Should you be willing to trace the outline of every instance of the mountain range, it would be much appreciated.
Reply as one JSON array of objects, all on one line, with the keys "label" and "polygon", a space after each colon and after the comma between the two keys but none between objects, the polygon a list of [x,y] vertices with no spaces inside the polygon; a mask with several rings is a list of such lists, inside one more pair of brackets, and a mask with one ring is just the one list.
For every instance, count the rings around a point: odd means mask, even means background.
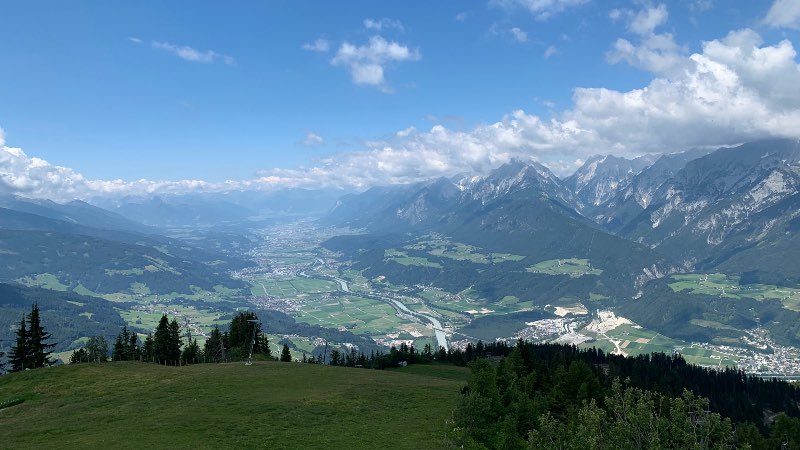
[{"label": "mountain range", "polygon": [[[485,176],[457,176],[412,185],[374,188],[363,193],[343,197],[321,223],[364,229],[367,234],[335,237],[324,245],[355,260],[354,267],[393,282],[430,284],[454,293],[469,289],[492,302],[505,302],[508,295],[534,300],[537,305],[583,302],[588,308],[618,306],[638,322],[661,332],[679,332],[682,338],[713,340],[723,328],[742,329],[766,322],[784,342],[800,343],[798,331],[788,325],[800,318],[794,307],[789,310],[776,300],[736,299],[722,291],[722,298],[695,292],[676,292],[667,286],[673,273],[724,273],[743,287],[754,285],[800,286],[800,241],[797,237],[800,220],[800,141],[785,139],[774,139],[715,149],[695,149],[679,153],[630,160],[611,156],[591,158],[571,176],[561,179],[536,162],[511,161]],[[486,254],[501,252],[519,256],[491,264],[479,264],[426,248],[425,236],[440,234],[457,243],[473,246]],[[579,276],[562,269],[550,270],[548,265],[562,265],[566,260],[588,265]],[[784,314],[782,325],[777,310]]]},{"label": "mountain range", "polygon": [[[323,223],[363,228],[376,234],[440,229],[460,235],[463,228],[476,232],[470,239],[481,239],[481,233],[500,231],[510,235],[517,233],[536,233],[537,240],[551,240],[559,234],[555,228],[574,227],[582,233],[613,235],[644,246],[668,258],[684,270],[713,270],[720,267],[740,269],[739,260],[752,258],[763,259],[762,251],[777,242],[792,243],[800,197],[800,145],[799,141],[778,139],[745,144],[730,148],[692,150],[680,153],[627,159],[612,156],[592,157],[571,176],[561,179],[536,162],[511,161],[486,176],[445,178],[412,185],[373,188],[361,194],[342,197]],[[784,267],[778,276],[797,283],[800,272],[792,267]],[[540,234],[542,221],[554,221],[547,235]]]},{"label": "mountain range", "polygon": [[643,326],[688,340],[711,340],[761,323],[784,343],[800,344],[800,332],[790,325],[800,322],[798,308],[773,299],[745,299],[676,290],[670,284],[675,273],[723,274],[741,286],[800,286],[800,266],[794,263],[800,255],[800,141],[774,139],[715,149],[694,149],[679,153],[628,159],[611,156],[592,157],[570,177],[560,178],[540,163],[514,160],[485,175],[461,175],[413,184],[375,187],[358,194],[294,190],[265,196],[258,193],[206,194],[78,201],[63,204],[15,197],[0,197],[0,281],[99,296],[120,293],[136,295],[144,284],[151,294],[190,296],[198,292],[248,292],[248,284],[230,277],[230,272],[250,265],[245,253],[254,244],[247,230],[273,221],[320,215],[326,204],[334,204],[317,222],[322,225],[362,230],[330,238],[323,246],[348,258],[354,268],[370,279],[416,287],[433,286],[451,293],[466,293],[482,299],[489,310],[511,304],[542,306],[583,304],[590,310],[615,307]]}]

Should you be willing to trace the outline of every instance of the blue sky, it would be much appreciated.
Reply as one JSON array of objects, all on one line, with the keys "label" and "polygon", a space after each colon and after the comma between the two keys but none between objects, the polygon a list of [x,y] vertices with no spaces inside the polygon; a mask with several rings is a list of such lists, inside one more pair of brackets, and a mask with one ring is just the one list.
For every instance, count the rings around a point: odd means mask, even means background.
[{"label": "blue sky", "polygon": [[[796,133],[800,102],[795,94],[800,10],[797,0],[769,2],[705,0],[668,2],[576,0],[494,0],[425,2],[109,2],[3,2],[0,8],[4,39],[0,40],[0,141],[22,155],[0,157],[7,190],[35,189],[25,182],[55,172],[63,189],[80,196],[86,190],[119,190],[138,180],[200,180],[217,186],[225,180],[250,182],[244,187],[338,185],[356,186],[409,181],[470,170],[482,172],[515,157],[537,160],[565,175],[591,154],[614,153],[630,156],[646,152],[682,150],[693,145],[725,145],[752,138]],[[734,111],[741,106],[777,119],[764,126]],[[714,121],[711,134],[705,126],[676,136],[675,129],[705,120]],[[715,92],[699,104],[689,100],[721,85],[729,91]],[[723,65],[737,77],[737,85],[726,86]],[[714,110],[735,112],[716,120]],[[706,86],[696,84],[707,75],[715,79]],[[634,124],[627,117],[653,119]]]}]

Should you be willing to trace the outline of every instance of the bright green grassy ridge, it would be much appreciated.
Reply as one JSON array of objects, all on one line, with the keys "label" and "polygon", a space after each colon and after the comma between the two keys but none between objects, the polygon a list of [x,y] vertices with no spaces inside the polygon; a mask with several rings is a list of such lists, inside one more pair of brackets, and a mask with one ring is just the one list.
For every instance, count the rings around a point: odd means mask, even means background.
[{"label": "bright green grassy ridge", "polygon": [[23,403],[0,411],[0,447],[8,445],[14,448],[261,448],[279,449],[300,448],[369,448],[420,449],[444,447],[445,420],[450,416],[467,375],[467,369],[438,365],[416,366],[394,371],[382,371],[290,363],[256,362],[252,367],[239,363],[198,365],[179,368],[137,363],[86,364],[42,369],[0,377],[0,401],[15,398],[25,399]]}]

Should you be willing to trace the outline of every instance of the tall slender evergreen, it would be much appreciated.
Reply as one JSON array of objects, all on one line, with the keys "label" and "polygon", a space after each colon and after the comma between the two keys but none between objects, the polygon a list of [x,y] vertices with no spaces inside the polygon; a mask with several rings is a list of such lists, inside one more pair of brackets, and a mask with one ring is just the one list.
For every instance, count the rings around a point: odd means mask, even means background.
[{"label": "tall slender evergreen", "polygon": [[10,357],[11,371],[14,372],[24,370],[27,368],[32,368],[29,345],[27,326],[24,316],[16,332],[16,338],[15,345],[11,347]]},{"label": "tall slender evergreen", "polygon": [[28,336],[33,368],[45,367],[54,363],[49,357],[56,344],[47,342],[51,337],[50,333],[45,330],[41,323],[38,304],[34,303],[31,312],[28,316],[29,327],[28,332]]},{"label": "tall slender evergreen", "polygon": [[164,313],[157,326],[153,338],[153,357],[160,365],[170,360],[170,330],[168,317]]}]

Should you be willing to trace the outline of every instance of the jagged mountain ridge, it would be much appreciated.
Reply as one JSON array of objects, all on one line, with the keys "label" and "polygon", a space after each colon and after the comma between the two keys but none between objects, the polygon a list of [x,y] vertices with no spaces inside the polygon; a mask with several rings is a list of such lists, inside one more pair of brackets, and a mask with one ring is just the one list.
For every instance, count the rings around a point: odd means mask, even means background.
[{"label": "jagged mountain ridge", "polygon": [[626,188],[634,177],[654,163],[657,158],[653,155],[646,155],[633,159],[629,159],[608,155],[598,155],[590,158],[572,175],[563,180],[569,189],[577,196],[581,203],[577,205],[582,211],[591,211],[609,201],[622,189]]},{"label": "jagged mountain ridge", "polygon": [[[741,274],[748,265],[735,255],[743,251],[760,261],[759,248],[770,248],[769,242],[779,240],[792,246],[795,241],[785,236],[792,231],[799,213],[793,202],[800,202],[800,145],[796,139],[773,139],[713,150],[696,149],[680,153],[630,160],[614,157],[592,157],[572,176],[561,179],[537,163],[513,161],[484,176],[462,176],[405,186],[374,188],[366,193],[345,198],[326,220],[381,232],[400,232],[444,228],[455,230],[467,223],[463,217],[488,218],[495,204],[511,198],[525,209],[544,199],[561,206],[538,209],[540,214],[558,215],[648,246],[678,262],[684,271],[725,267]],[[474,234],[489,228],[504,233],[533,232],[525,221],[512,214],[506,214],[502,220],[484,221],[483,228],[473,229]],[[799,270],[784,271],[788,278],[800,281]]]}]

